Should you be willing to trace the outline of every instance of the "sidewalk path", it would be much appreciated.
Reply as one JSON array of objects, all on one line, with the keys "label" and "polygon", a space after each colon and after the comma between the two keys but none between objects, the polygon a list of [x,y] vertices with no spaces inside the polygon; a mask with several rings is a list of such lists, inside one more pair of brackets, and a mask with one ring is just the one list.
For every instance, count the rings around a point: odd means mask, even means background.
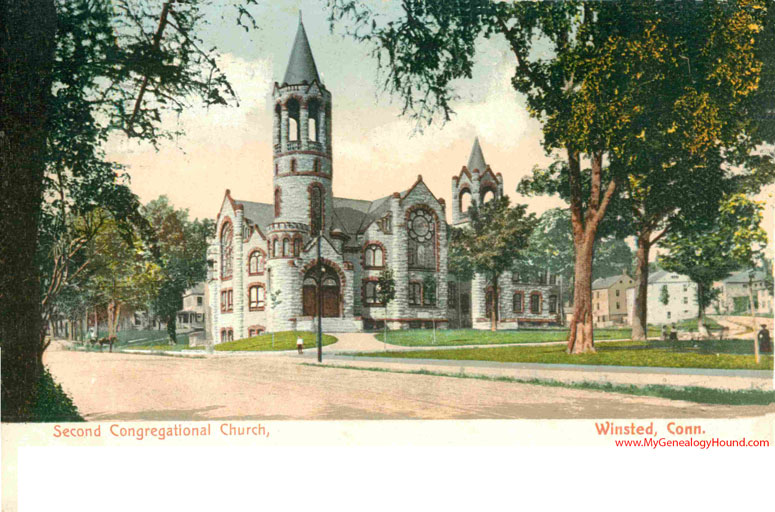
[{"label": "sidewalk path", "polygon": [[324,358],[324,363],[340,366],[406,371],[416,371],[425,370],[433,372],[449,374],[461,374],[492,377],[506,377],[523,380],[533,379],[552,380],[564,382],[582,382],[586,381],[639,386],[651,385],[690,386],[735,390],[755,389],[773,390],[773,372],[765,370],[735,370],[680,368],[628,367],[618,366],[549,364],[527,363],[502,363],[487,361],[456,361],[433,359],[414,359],[371,357],[359,357],[332,354]]}]

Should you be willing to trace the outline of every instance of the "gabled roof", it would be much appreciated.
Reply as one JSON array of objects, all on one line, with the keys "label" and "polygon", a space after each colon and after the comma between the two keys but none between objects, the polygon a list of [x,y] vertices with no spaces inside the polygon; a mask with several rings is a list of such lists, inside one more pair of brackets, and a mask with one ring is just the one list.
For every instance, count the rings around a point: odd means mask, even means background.
[{"label": "gabled roof", "polygon": [[[746,269],[735,273],[722,281],[725,284],[747,284],[749,281],[749,270]],[[753,281],[757,282],[765,280],[765,275],[764,271],[758,270],[753,272]]]},{"label": "gabled roof", "polygon": [[467,166],[468,170],[473,171],[474,169],[478,169],[481,172],[485,171],[487,167],[483,154],[482,150],[479,143],[478,137],[476,137],[471,151]]},{"label": "gabled roof", "polygon": [[311,83],[315,81],[320,82],[320,80],[310,45],[303,25],[300,12],[298,29],[283,80],[283,83],[292,84]]},{"label": "gabled roof", "polygon": [[605,289],[609,288],[620,280],[623,276],[623,274],[602,278],[599,278],[593,281],[592,285],[592,289]]},{"label": "gabled roof", "polygon": [[274,222],[274,207],[272,204],[260,203],[238,200],[233,200],[237,204],[242,205],[243,209],[243,218],[251,225],[257,225],[263,234],[267,234],[267,227]]},{"label": "gabled roof", "polygon": [[371,206],[372,202],[367,200],[359,200],[333,197],[334,217],[332,227],[341,229],[345,234],[354,235],[358,233],[359,229]]},{"label": "gabled roof", "polygon": [[[649,274],[648,282],[651,284],[662,282],[689,282],[690,278],[687,276],[664,270],[659,270]],[[678,278],[672,279],[667,279],[674,274]]]}]

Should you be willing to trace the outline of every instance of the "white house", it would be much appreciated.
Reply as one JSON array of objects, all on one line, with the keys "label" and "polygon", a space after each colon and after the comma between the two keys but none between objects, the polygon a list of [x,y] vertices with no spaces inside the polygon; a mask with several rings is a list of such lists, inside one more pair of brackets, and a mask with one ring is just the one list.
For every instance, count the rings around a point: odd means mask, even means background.
[{"label": "white house", "polygon": [[[667,324],[697,317],[698,307],[696,294],[697,286],[686,276],[671,272],[661,270],[650,274],[648,282],[648,291],[647,308],[648,324]],[[630,306],[628,312],[628,320],[631,325],[634,314],[635,295],[637,288],[633,287],[627,290],[627,301]],[[666,299],[666,303],[662,302]]]}]

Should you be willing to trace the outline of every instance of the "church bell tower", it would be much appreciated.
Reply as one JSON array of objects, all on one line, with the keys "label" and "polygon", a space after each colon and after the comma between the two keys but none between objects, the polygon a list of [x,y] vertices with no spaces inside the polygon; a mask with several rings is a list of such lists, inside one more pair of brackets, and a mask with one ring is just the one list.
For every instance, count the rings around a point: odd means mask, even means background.
[{"label": "church bell tower", "polygon": [[[274,223],[270,231],[282,232],[282,237],[291,232],[291,238],[301,236],[305,243],[320,231],[320,206],[322,202],[322,226],[324,235],[331,226],[332,214],[331,102],[331,95],[320,79],[303,23],[300,15],[297,31],[284,77],[281,83],[275,82],[273,92],[274,107],[273,114],[273,173]],[[270,251],[270,257],[278,256]]]}]

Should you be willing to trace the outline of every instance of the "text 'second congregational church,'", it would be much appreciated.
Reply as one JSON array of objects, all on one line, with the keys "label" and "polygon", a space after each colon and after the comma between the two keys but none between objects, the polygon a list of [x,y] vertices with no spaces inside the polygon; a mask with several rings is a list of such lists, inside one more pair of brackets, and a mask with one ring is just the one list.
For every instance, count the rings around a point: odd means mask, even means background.
[{"label": "text 'second congregational church,'", "polygon": [[[227,190],[216,222],[217,234],[207,253],[210,266],[208,285],[211,336],[216,343],[252,336],[264,331],[313,330],[318,308],[317,238],[322,236],[322,328],[329,332],[349,332],[380,327],[385,320],[391,329],[430,327],[463,327],[490,328],[490,310],[495,305],[499,328],[515,328],[521,325],[545,325],[559,322],[558,291],[554,277],[546,271],[529,283],[514,273],[503,274],[496,294],[481,275],[462,283],[447,271],[449,229],[445,204],[424,183],[421,176],[405,190],[372,201],[334,197],[332,193],[332,95],[320,79],[301,19],[283,80],[273,86],[273,204],[240,200]],[[467,223],[464,205],[503,195],[503,178],[488,167],[477,139],[468,163],[452,180],[452,226]],[[386,307],[378,302],[377,277],[385,267],[393,270],[397,297]],[[251,190],[239,190],[237,196],[249,195]]]}]

